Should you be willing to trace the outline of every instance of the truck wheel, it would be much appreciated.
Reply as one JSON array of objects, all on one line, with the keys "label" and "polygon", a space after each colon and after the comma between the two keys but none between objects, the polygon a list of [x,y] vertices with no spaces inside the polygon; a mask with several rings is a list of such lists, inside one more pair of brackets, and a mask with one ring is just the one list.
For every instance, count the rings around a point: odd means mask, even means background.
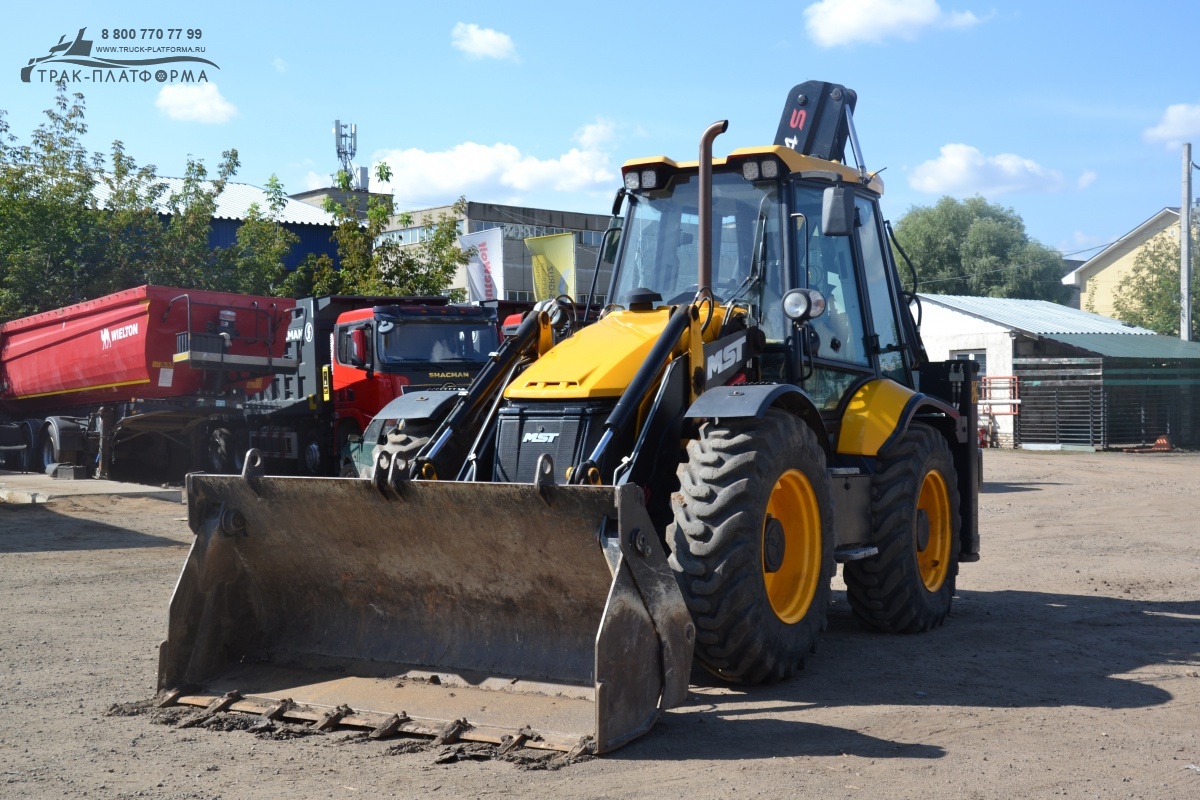
[{"label": "truck wheel", "polygon": [[310,429],[304,435],[301,441],[299,464],[301,474],[309,476],[326,476],[332,473],[329,468],[329,459],[322,441],[321,431],[317,429]]},{"label": "truck wheel", "polygon": [[959,492],[953,458],[945,438],[928,426],[916,422],[879,461],[879,467],[872,479],[872,525],[877,534],[878,556],[846,563],[844,570],[849,602],[856,617],[868,627],[885,632],[911,633],[928,631],[942,624],[948,615],[955,590],[960,540]]},{"label": "truck wheel", "polygon": [[51,428],[47,427],[42,430],[39,436],[38,448],[35,457],[37,471],[44,473],[51,464],[59,463],[59,449]]},{"label": "truck wheel", "polygon": [[207,471],[217,474],[240,474],[245,460],[245,454],[248,448],[247,437],[245,430],[218,427],[209,431],[207,450]]},{"label": "truck wheel", "polygon": [[667,539],[672,551],[669,561],[697,627],[695,657],[707,670],[731,682],[754,684],[786,679],[801,667],[826,625],[832,573],[832,505],[824,453],[815,434],[805,423],[787,412],[770,408],[762,419],[731,420],[724,424],[706,423],[687,449],[688,460],[679,467],[680,490],[671,497],[675,521],[668,526]]}]

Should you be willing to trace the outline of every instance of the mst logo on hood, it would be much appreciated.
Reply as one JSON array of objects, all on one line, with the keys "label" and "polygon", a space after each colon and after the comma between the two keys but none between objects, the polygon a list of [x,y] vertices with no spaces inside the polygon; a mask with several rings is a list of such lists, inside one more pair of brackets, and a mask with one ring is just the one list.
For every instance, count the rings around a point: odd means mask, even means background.
[{"label": "mst logo on hood", "polygon": [[139,334],[139,326],[137,322],[113,328],[103,329],[100,332],[102,349],[109,349],[114,341],[124,339]]}]

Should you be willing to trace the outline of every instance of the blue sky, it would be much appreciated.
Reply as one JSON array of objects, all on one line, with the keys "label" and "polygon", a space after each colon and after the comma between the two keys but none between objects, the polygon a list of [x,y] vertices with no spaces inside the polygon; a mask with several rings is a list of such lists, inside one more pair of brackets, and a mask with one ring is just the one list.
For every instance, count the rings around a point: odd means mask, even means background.
[{"label": "blue sky", "polygon": [[215,165],[223,149],[237,147],[243,164],[237,179],[260,185],[275,172],[291,193],[315,187],[337,168],[331,129],[335,117],[358,124],[360,165],[386,159],[397,173],[391,185],[399,208],[419,208],[457,198],[607,213],[623,160],[649,154],[693,159],[702,128],[717,118],[730,119],[729,132],[716,141],[718,153],[771,141],[788,88],[809,78],[839,82],[858,91],[857,126],[868,168],[885,168],[884,213],[895,221],[911,207],[978,193],[1018,211],[1034,237],[1075,257],[1088,257],[1162,208],[1180,204],[1181,141],[1200,143],[1200,87],[1184,68],[1200,18],[1200,3],[1166,2],[1143,14],[1128,4],[970,0],[797,0],[791,3],[647,3],[603,6],[555,3],[194,3],[167,10],[164,3],[11,3],[0,36],[0,102],[14,134],[26,141],[54,94],[50,83],[20,82],[20,67],[81,27],[100,45],[104,28],[200,28],[208,60],[210,84],[78,84],[87,97],[90,148],[104,150],[117,138],[139,162],[156,164],[161,175],[181,175],[188,154]]}]

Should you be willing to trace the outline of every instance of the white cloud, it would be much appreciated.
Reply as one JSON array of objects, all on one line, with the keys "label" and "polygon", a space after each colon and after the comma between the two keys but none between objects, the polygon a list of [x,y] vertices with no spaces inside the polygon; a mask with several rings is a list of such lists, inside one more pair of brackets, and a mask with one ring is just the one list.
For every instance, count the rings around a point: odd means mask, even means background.
[{"label": "white cloud", "polygon": [[154,104],[172,120],[218,124],[226,122],[238,113],[236,107],[221,95],[216,83],[200,83],[198,84],[174,84],[162,86]]},{"label": "white cloud", "polygon": [[272,63],[277,72],[284,74],[287,70],[287,65],[285,61],[282,57],[277,56],[273,59]]},{"label": "white cloud", "polygon": [[910,186],[917,191],[963,197],[978,194],[988,197],[1019,191],[1042,192],[1055,191],[1063,187],[1063,177],[1058,171],[1045,168],[1034,161],[1017,155],[1005,153],[987,157],[976,148],[965,144],[951,143],[942,147],[938,158],[922,163],[912,170],[908,178]]},{"label": "white cloud", "polygon": [[489,28],[481,28],[477,25],[459,22],[453,28],[451,34],[453,46],[472,58],[480,59],[485,58],[518,60],[515,46],[510,36]]},{"label": "white cloud", "polygon": [[1088,188],[1094,183],[1098,176],[1096,172],[1091,170],[1085,170],[1077,180],[1077,187],[1082,190]]},{"label": "white cloud", "polygon": [[429,152],[413,148],[376,152],[372,165],[372,175],[379,161],[387,161],[394,175],[388,184],[372,179],[371,191],[393,192],[402,205],[447,203],[462,194],[483,201],[519,202],[526,194],[544,192],[585,192],[610,190],[617,179],[617,171],[612,167],[610,149],[613,137],[613,125],[607,121],[599,120],[580,129],[574,136],[576,145],[557,158],[541,159],[521,152],[517,146],[504,143],[487,145],[466,141],[445,151]]},{"label": "white cloud", "polygon": [[821,47],[832,47],[860,42],[878,43],[890,38],[913,39],[930,27],[965,28],[980,23],[981,19],[969,11],[944,11],[936,0],[821,0],[804,9],[808,35]]},{"label": "white cloud", "polygon": [[331,177],[328,175],[322,175],[310,170],[306,174],[304,178],[307,191],[321,188],[325,188],[331,185]]},{"label": "white cloud", "polygon": [[1146,141],[1152,143],[1161,142],[1172,148],[1177,147],[1182,143],[1194,138],[1200,138],[1200,105],[1175,104],[1168,107],[1159,123],[1155,126],[1144,131],[1143,136]]}]

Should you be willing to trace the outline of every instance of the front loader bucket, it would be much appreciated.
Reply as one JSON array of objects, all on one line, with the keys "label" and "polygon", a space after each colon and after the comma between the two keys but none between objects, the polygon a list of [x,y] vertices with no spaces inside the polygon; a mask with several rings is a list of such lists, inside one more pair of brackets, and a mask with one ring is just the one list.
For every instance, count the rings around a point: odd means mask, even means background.
[{"label": "front loader bucket", "polygon": [[695,631],[637,487],[561,486],[424,481],[387,481],[245,476],[188,475],[189,520],[196,537],[171,601],[168,638],[161,647],[158,685],[168,703],[205,706],[210,713],[229,709],[328,727],[336,724],[372,728],[376,737],[403,732],[550,749],[604,753],[648,731],[661,711],[685,699]]}]

